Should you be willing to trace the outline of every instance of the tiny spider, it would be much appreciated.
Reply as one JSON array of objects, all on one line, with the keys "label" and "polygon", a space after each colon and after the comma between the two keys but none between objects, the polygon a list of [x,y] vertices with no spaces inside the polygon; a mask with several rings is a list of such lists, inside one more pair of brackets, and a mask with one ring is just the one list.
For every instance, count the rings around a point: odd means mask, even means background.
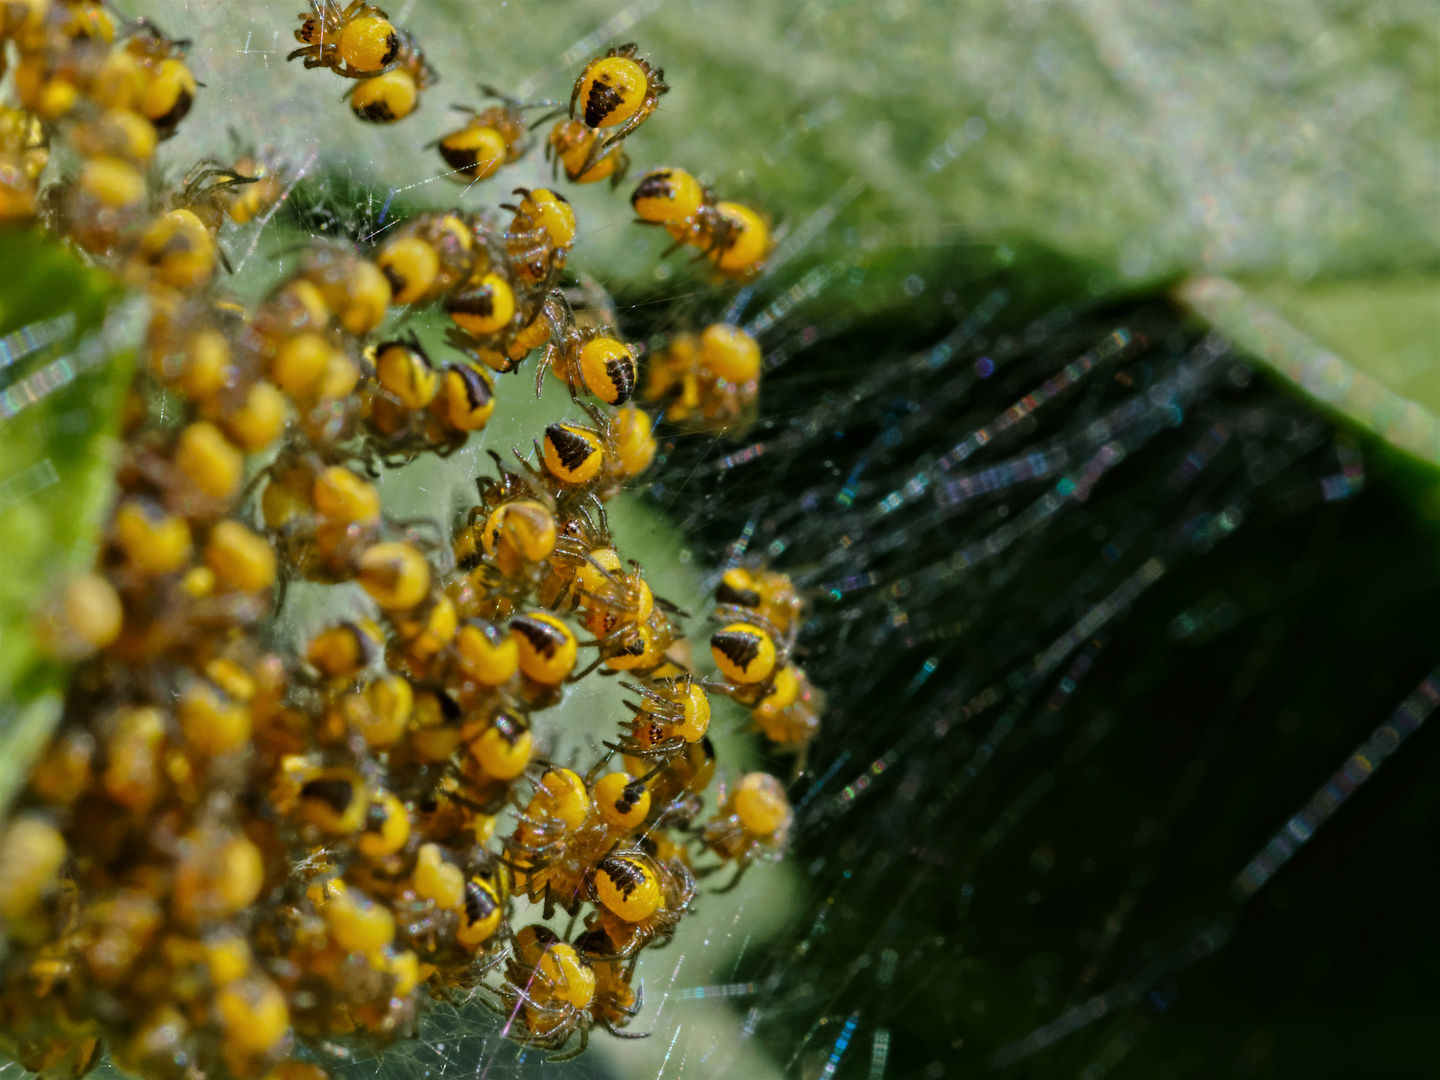
[{"label": "tiny spider", "polygon": [[588,173],[604,152],[628,137],[656,110],[660,97],[670,89],[665,82],[663,69],[653,67],[644,59],[635,58],[638,47],[635,43],[628,43],[609,50],[605,56],[589,61],[574,85],[569,110],[570,119],[576,119],[577,103],[584,123],[590,129],[619,128],[607,138],[593,142],[578,174]]},{"label": "tiny spider", "polygon": [[573,398],[581,387],[608,404],[618,406],[628,401],[636,386],[638,349],[619,340],[614,330],[607,324],[580,324],[564,295],[556,291],[548,296],[543,310],[551,329],[550,340],[536,371],[536,394],[542,394],[544,372],[551,367],[569,387]]},{"label": "tiny spider", "polygon": [[[596,976],[589,964],[545,925],[526,926],[515,935],[513,953],[506,962],[504,979],[498,988],[482,985],[497,1000],[479,999],[496,1013],[508,1017],[504,1032],[521,1043],[554,1053],[546,1060],[554,1064],[575,1058],[586,1051],[593,1022],[590,1011],[596,991]],[[580,1034],[579,1046],[564,1052],[564,1048],[574,1034]],[[517,1025],[523,1034],[517,1035],[510,1030]]]},{"label": "tiny spider", "polygon": [[554,190],[518,188],[513,193],[522,196],[518,204],[500,204],[500,208],[512,212],[514,216],[505,234],[506,250],[516,275],[523,281],[547,290],[565,266],[569,252],[575,241],[577,228],[574,210],[566,198]]},{"label": "tiny spider", "polygon": [[420,105],[420,93],[436,83],[439,77],[435,69],[429,64],[412,36],[401,32],[398,56],[383,73],[370,77],[363,77],[341,100],[348,98],[352,112],[359,119],[372,123],[389,123],[404,119]]},{"label": "tiny spider", "polygon": [[671,940],[681,917],[689,908],[695,894],[695,880],[688,866],[678,856],[661,861],[639,847],[613,849],[595,868],[590,880],[590,895],[597,908],[586,919],[587,929],[603,928],[616,948],[606,959],[627,959],[649,945],[663,946]]},{"label": "tiny spider", "polygon": [[617,744],[605,744],[631,758],[650,759],[662,766],[684,750],[687,744],[696,743],[706,737],[711,715],[710,704],[702,683],[688,675],[656,681],[650,685],[622,684],[641,697],[641,703],[624,702],[635,715],[629,723],[622,723],[622,734]]},{"label": "tiny spider", "polygon": [[609,179],[612,188],[617,187],[627,174],[630,160],[622,145],[613,144],[592,157],[596,144],[601,141],[601,133],[588,127],[580,121],[563,119],[558,121],[552,130],[546,145],[546,158],[552,161],[552,176],[563,167],[567,177],[573,183],[586,184]]},{"label": "tiny spider", "polygon": [[523,114],[525,110],[557,105],[553,100],[523,103],[489,86],[482,85],[481,89],[486,96],[496,99],[501,103],[479,110],[460,104],[452,106],[455,110],[470,114],[471,118],[463,127],[431,143],[454,172],[447,175],[462,182],[488,179],[501,167],[519,161],[533,146],[532,125],[527,124]]},{"label": "tiny spider", "polygon": [[717,688],[741,703],[752,706],[770,691],[775,674],[789,662],[798,625],[793,623],[783,632],[757,610],[733,604],[719,604],[714,611],[711,618],[723,624],[710,638],[712,658],[728,683]]},{"label": "tiny spider", "polygon": [[648,1037],[650,1032],[629,1032],[621,1030],[639,1015],[644,1005],[643,985],[632,987],[639,954],[632,955],[628,961],[605,959],[613,955],[618,947],[602,927],[585,932],[575,939],[574,946],[583,960],[589,962],[596,975],[596,988],[590,1011],[593,1021],[603,1026],[613,1037],[631,1039]]},{"label": "tiny spider", "polygon": [[342,10],[338,0],[310,0],[311,14],[301,16],[302,24],[293,34],[302,47],[291,52],[286,60],[304,58],[305,68],[325,67],[346,78],[367,79],[381,75],[396,65],[402,46],[401,34],[380,8],[361,0],[354,0]]},{"label": "tiny spider", "polygon": [[[734,862],[737,869],[732,881],[718,892],[728,892],[736,887],[747,870],[756,861],[774,861],[783,854],[793,817],[793,812],[783,787],[774,776],[760,772],[743,775],[732,791],[720,790],[716,815],[701,828],[700,837],[702,844],[726,862]],[[714,867],[701,873],[708,873],[720,868]]]}]

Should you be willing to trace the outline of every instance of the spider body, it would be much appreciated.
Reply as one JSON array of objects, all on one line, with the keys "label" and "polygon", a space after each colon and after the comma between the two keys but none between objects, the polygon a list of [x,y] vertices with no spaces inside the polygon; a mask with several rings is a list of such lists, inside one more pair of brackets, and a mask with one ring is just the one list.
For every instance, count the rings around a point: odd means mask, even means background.
[{"label": "spider body", "polygon": [[501,504],[488,517],[481,533],[482,543],[486,555],[492,559],[502,575],[514,577],[544,561],[554,549],[557,540],[556,525],[553,512],[545,503],[534,499],[522,499]]},{"label": "spider body", "polygon": [[192,209],[178,208],[161,215],[147,226],[141,237],[136,259],[158,280],[179,290],[196,289],[208,284],[214,273],[217,257],[217,248],[211,231]]},{"label": "spider body", "polygon": [[[492,518],[502,507],[515,502],[538,502],[552,518],[552,528],[558,529],[559,523],[554,520],[554,510],[547,493],[524,476],[505,468],[499,456],[492,451],[491,455],[496,465],[498,477],[482,476],[475,478],[479,501],[456,525],[454,554],[460,569],[469,571],[479,564],[483,553],[489,553],[489,546],[499,543],[499,534],[490,528]],[[502,523],[503,517],[494,521],[496,527]],[[492,532],[487,542],[486,531]],[[535,561],[545,556],[538,554]]]},{"label": "spider body", "polygon": [[713,324],[699,334],[681,333],[671,340],[667,347],[654,353],[648,365],[644,395],[647,400],[663,405],[665,419],[704,430],[732,432],[743,428],[753,417],[758,396],[761,354],[758,343],[742,329],[725,324]]},{"label": "spider body", "polygon": [[456,644],[459,664],[464,674],[487,688],[505,686],[519,670],[519,646],[517,640],[498,624],[481,619],[467,619],[457,631]]},{"label": "spider body", "polygon": [[622,145],[614,144],[603,150],[595,151],[596,144],[604,141],[601,132],[588,127],[582,121],[561,119],[552,130],[546,144],[546,158],[550,160],[556,173],[562,168],[571,183],[586,184],[609,180],[612,188],[618,186],[628,172],[630,160]]},{"label": "spider body", "polygon": [[727,679],[746,686],[764,684],[776,668],[779,647],[772,629],[756,622],[731,622],[711,635],[712,654],[718,667]]},{"label": "spider body", "polygon": [[715,212],[724,224],[708,235],[702,249],[722,276],[743,281],[752,280],[761,274],[774,243],[769,225],[764,217],[751,208],[736,202],[723,201],[716,204]]},{"label": "spider body", "polygon": [[236,157],[233,167],[238,174],[254,179],[252,183],[231,194],[226,206],[227,213],[236,224],[246,224],[263,215],[274,207],[281,199],[285,192],[283,169],[279,163],[251,151]]},{"label": "spider body", "polygon": [[706,257],[723,277],[749,281],[760,275],[774,243],[766,217],[741,203],[717,200],[715,193],[686,171],[675,168],[654,169],[642,177],[630,200],[641,224],[662,226],[675,242],[666,255],[683,246],[697,247],[700,257]]},{"label": "spider body", "polygon": [[517,314],[517,299],[514,289],[504,276],[492,271],[448,299],[445,306],[451,320],[473,340],[485,340],[496,336],[511,328]]},{"label": "spider body", "polygon": [[[301,262],[302,279],[316,290],[326,306],[345,332],[358,337],[376,329],[384,318],[393,299],[390,284],[380,267],[345,247],[334,245],[312,248]],[[231,204],[232,218],[239,199],[266,182],[263,176],[256,183],[244,186]]]},{"label": "spider body", "polygon": [[611,773],[590,784],[568,769],[550,768],[537,780],[536,790],[505,846],[516,890],[524,892],[532,902],[545,901],[548,911],[557,905],[574,915],[588,895],[589,885],[597,865],[611,849],[629,840],[634,830],[644,823],[651,802],[646,786],[622,772]]},{"label": "spider body", "polygon": [[649,414],[631,402],[628,406],[617,410],[610,421],[615,454],[607,462],[605,491],[619,490],[646,470],[653,462],[658,451],[658,444],[653,432],[653,422]]},{"label": "spider body", "polygon": [[[528,926],[517,933],[514,951],[506,964],[505,977],[496,993],[500,1001],[500,1011],[511,1017],[522,1030],[519,1038],[525,1045],[555,1052],[547,1059],[555,1064],[576,1057],[587,1048],[592,1021],[590,1011],[595,996],[596,974],[570,945],[559,940],[553,931],[542,925]],[[574,1050],[563,1050],[576,1033],[581,1039]]]},{"label": "spider body", "polygon": [[582,959],[589,963],[596,976],[596,988],[591,1007],[592,1020],[605,1028],[613,1036],[620,1038],[647,1038],[649,1034],[622,1031],[643,1009],[644,1002],[643,985],[637,989],[633,985],[638,952],[627,961],[611,959],[619,947],[603,927],[580,934],[573,944]]},{"label": "spider body", "polygon": [[804,607],[804,601],[788,576],[778,572],[736,566],[725,571],[715,593],[717,604],[754,611],[782,633],[788,633],[798,622]]},{"label": "spider body", "polygon": [[137,96],[138,111],[154,125],[159,139],[164,140],[172,136],[193,105],[198,83],[184,60],[191,42],[168,38],[147,20],[139,20],[136,31],[126,43],[126,51],[138,61],[143,74],[142,89]]},{"label": "spider body", "polygon": [[708,787],[716,768],[714,746],[707,734],[695,743],[687,742],[658,769],[650,759],[628,755],[624,757],[625,768],[631,775],[642,779],[649,789],[651,796],[650,826],[657,828],[663,826],[685,829],[701,810],[700,794]]},{"label": "spider body", "polygon": [[434,144],[442,158],[461,182],[483,180],[493,176],[501,167],[521,160],[533,146],[531,130],[524,117],[524,110],[555,105],[553,100],[524,104],[488,86],[481,86],[487,97],[498,99],[499,104],[479,110],[457,105],[456,109],[470,114],[471,118],[463,127],[442,137]]},{"label": "spider body", "polygon": [[522,196],[519,204],[501,204],[501,208],[512,212],[513,217],[505,236],[506,251],[515,272],[522,282],[546,288],[564,268],[577,231],[574,210],[564,196],[552,190],[517,188],[513,193]]},{"label": "spider body", "polygon": [[777,605],[770,609],[785,622],[783,629],[764,614],[765,601],[755,594],[743,598],[758,600],[755,606],[719,602],[712,613],[712,619],[724,625],[712,634],[710,644],[713,659],[727,683],[718,689],[751,708],[772,691],[775,676],[789,663],[799,628],[798,597],[789,586],[788,578],[773,576],[786,587],[777,594]]},{"label": "spider body", "polygon": [[441,377],[427,353],[416,340],[406,341],[398,340],[382,344],[375,349],[374,362],[378,384],[403,410],[412,411],[423,409],[433,401],[440,391]]},{"label": "spider body", "polygon": [[542,456],[546,470],[560,485],[579,488],[587,485],[600,474],[605,455],[605,435],[600,431],[577,424],[560,422],[548,425],[545,429]]},{"label": "spider body", "polygon": [[689,908],[695,894],[695,880],[688,867],[678,857],[661,862],[640,848],[612,850],[597,866],[591,879],[591,899],[598,906],[587,919],[587,929],[603,928],[616,947],[612,959],[628,959],[646,946],[668,944],[681,917]]},{"label": "spider body", "polygon": [[623,405],[633,394],[637,382],[636,349],[618,339],[609,325],[578,322],[572,309],[561,293],[552,293],[543,310],[551,329],[549,341],[536,373],[536,396],[541,393],[545,370],[550,369],[570,387],[572,397],[581,388],[610,405]]},{"label": "spider body", "polygon": [[575,635],[560,618],[545,612],[532,612],[516,616],[510,623],[511,634],[519,648],[519,668],[524,675],[542,686],[553,687],[563,683],[571,673],[575,665],[577,645]]},{"label": "spider body", "polygon": [[696,743],[705,738],[711,718],[710,703],[702,685],[689,674],[681,677],[655,681],[649,686],[627,683],[625,687],[640,696],[640,704],[626,703],[635,715],[628,724],[622,724],[622,734],[616,748],[631,758],[667,762],[685,749],[686,745]]},{"label": "spider body", "polygon": [[381,658],[384,646],[383,631],[369,618],[341,623],[323,631],[311,639],[306,651],[306,659],[325,679],[347,682]]},{"label": "spider body", "polygon": [[800,665],[791,662],[775,673],[770,691],[760,698],[752,710],[752,718],[768,739],[783,750],[803,752],[818,731],[825,702],[824,694],[812,684]]},{"label": "spider body", "polygon": [[570,120],[580,119],[590,129],[615,129],[603,141],[596,138],[577,172],[582,175],[588,172],[603,153],[631,135],[658,107],[659,99],[670,89],[665,82],[663,69],[652,67],[646,59],[636,57],[638,46],[633,42],[611,49],[603,56],[590,61],[582,71],[573,88],[569,109]]},{"label": "spider body", "polygon": [[401,32],[391,23],[383,10],[362,0],[355,0],[342,8],[338,0],[310,0],[310,14],[301,16],[301,25],[294,32],[295,39],[302,45],[287,56],[287,60],[303,59],[305,68],[325,67],[346,78],[362,80],[379,76],[398,63],[403,44]]},{"label": "spider body", "polygon": [[391,288],[393,304],[408,305],[425,302],[444,295],[466,283],[478,269],[488,268],[488,254],[477,242],[474,223],[468,216],[456,211],[421,216],[408,222],[379,249],[375,261]]},{"label": "spider body", "polygon": [[513,712],[500,710],[490,719],[468,723],[461,732],[470,759],[483,778],[502,782],[503,791],[508,791],[510,782],[522,775],[529,764],[534,750],[533,739],[525,722]]},{"label": "spider body", "polygon": [[493,380],[488,370],[463,362],[447,365],[440,395],[432,404],[432,409],[454,430],[464,433],[478,430],[487,424],[495,408]]},{"label": "spider body", "polygon": [[372,123],[392,123],[406,118],[419,106],[422,92],[439,81],[436,72],[428,63],[412,37],[402,32],[398,55],[389,68],[372,77],[353,76],[361,79],[347,95],[352,113],[361,120]]},{"label": "spider body", "polygon": [[713,202],[704,186],[689,172],[676,168],[659,168],[646,173],[640,180],[631,197],[632,206],[641,221],[686,233],[693,227],[699,218],[710,212]]},{"label": "spider body", "polygon": [[727,862],[733,862],[737,868],[734,879],[722,892],[734,888],[750,865],[756,861],[778,859],[784,851],[793,817],[793,813],[783,787],[776,778],[763,772],[743,775],[732,791],[722,791],[715,816],[702,827],[700,838],[705,847]]}]

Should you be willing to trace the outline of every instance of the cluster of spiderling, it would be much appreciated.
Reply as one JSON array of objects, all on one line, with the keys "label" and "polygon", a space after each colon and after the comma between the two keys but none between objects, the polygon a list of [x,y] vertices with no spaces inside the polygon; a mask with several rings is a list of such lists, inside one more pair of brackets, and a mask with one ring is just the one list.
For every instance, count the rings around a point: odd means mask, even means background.
[{"label": "cluster of spiderling", "polygon": [[[169,190],[152,188],[154,151],[185,117],[197,88],[178,43],[147,22],[121,23],[97,0],[0,0],[0,62],[13,56],[17,107],[0,115],[0,223],[39,222],[144,293],[151,315],[123,418],[116,496],[95,570],[63,581],[36,614],[36,631],[54,656],[77,662],[61,721],[0,841],[0,1048],[40,1073],[81,1075],[106,1046],[120,1066],[143,1076],[314,1077],[320,1069],[291,1060],[297,1046],[342,1038],[378,1044],[413,1033],[422,998],[473,994],[505,1014],[512,1039],[567,1055],[582,1051],[595,1024],[619,1035],[642,1005],[633,977],[641,949],[668,942],[694,900],[696,875],[782,854],[792,813],[781,784],[763,772],[740,777],[705,821],[701,799],[715,772],[708,690],[737,697],[781,746],[801,750],[818,722],[818,696],[789,658],[801,601],[783,574],[735,568],[725,576],[712,652],[728,682],[706,683],[690,670],[677,608],[653,594],[640,566],[618,555],[603,505],[655,457],[651,416],[633,405],[637,350],[621,339],[603,296],[577,311],[559,285],[577,222],[562,194],[522,189],[505,225],[459,210],[413,217],[369,252],[344,244],[308,244],[289,277],[252,305],[222,290],[220,231],[249,224],[284,197],[283,167],[203,161]],[[552,422],[529,455],[478,479],[478,502],[451,532],[386,516],[372,480],[380,468],[458,449],[493,413],[495,374],[513,371],[538,348],[537,389],[547,367],[566,383],[592,423]],[[324,0],[297,31],[307,63],[359,80],[351,106],[367,120],[405,115],[381,80],[424,86],[418,48],[375,7]],[[651,113],[665,84],[627,45],[587,65],[577,82],[560,160],[581,183],[612,175],[624,163],[617,144]],[[716,202],[685,172],[661,169],[642,180],[634,206],[733,279],[757,274],[769,249],[769,227],[751,211]],[[586,775],[544,760],[537,717],[594,669],[626,676],[632,715]],[[651,395],[722,428],[759,380],[759,347],[733,328],[711,327],[693,364]],[[321,630],[297,656],[267,638],[276,597],[296,581],[359,584],[371,613]],[[524,151],[518,104],[507,101],[468,146],[442,138],[441,152],[481,172]],[[386,317],[432,304],[445,312],[457,361],[436,365],[416,337],[383,338]],[[539,924],[511,930],[517,896],[584,919],[572,941]],[[38,187],[52,144],[78,155],[78,177]],[[497,817],[511,807],[518,817],[510,835],[497,836]]]}]

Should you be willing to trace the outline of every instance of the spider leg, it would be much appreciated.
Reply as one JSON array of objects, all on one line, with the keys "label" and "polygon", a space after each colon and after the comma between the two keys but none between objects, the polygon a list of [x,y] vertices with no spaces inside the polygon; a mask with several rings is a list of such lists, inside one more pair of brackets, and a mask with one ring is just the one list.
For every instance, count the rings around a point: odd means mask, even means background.
[{"label": "spider leg", "polygon": [[[662,253],[661,258],[667,258],[674,253],[687,245],[687,239],[681,238],[673,241],[669,247]],[[653,223],[658,225],[659,223]]]},{"label": "spider leg", "polygon": [[288,587],[291,576],[287,574],[280,577],[277,587],[277,592],[274,610],[277,617],[283,608],[288,592]]},{"label": "spider leg", "polygon": [[626,1039],[641,1039],[650,1037],[653,1032],[631,1032],[618,1029],[608,1017],[602,1017],[602,1023],[610,1035],[617,1038]]},{"label": "spider leg", "polygon": [[573,674],[567,678],[566,682],[576,682],[592,672],[604,662],[606,658],[602,653],[580,673]]},{"label": "spider leg", "polygon": [[630,169],[630,159],[626,155],[617,166],[610,178],[610,186],[613,190],[619,187],[628,174]]},{"label": "spider leg", "polygon": [[792,784],[805,774],[805,767],[808,761],[808,756],[809,744],[808,741],[800,746],[791,770],[790,781]]},{"label": "spider leg", "polygon": [[749,867],[748,862],[739,866],[734,876],[728,884],[721,888],[713,891],[713,894],[718,895],[726,894],[737,888]]},{"label": "spider leg", "polygon": [[604,141],[602,149],[608,149],[621,142],[637,129],[655,110],[658,104],[658,95],[647,94],[640,107]]},{"label": "spider leg", "polygon": [[[502,1004],[482,995],[476,995],[470,999],[477,1002],[486,1010],[497,1016],[506,1016],[508,1011]],[[483,988],[489,990],[490,988],[481,984],[477,989]]]},{"label": "spider leg", "polygon": [[583,70],[581,77],[577,79],[572,89],[572,94],[569,102],[568,111],[569,118],[573,119],[575,115],[575,109],[584,75]]},{"label": "spider leg", "polygon": [[558,347],[552,342],[546,348],[537,366],[536,373],[536,394],[537,398],[541,396],[543,391],[543,377],[546,371],[556,364],[559,352]]},{"label": "spider leg", "polygon": [[[552,1055],[546,1059],[546,1064],[557,1064],[574,1059],[584,1053],[588,1046],[588,1027],[583,1024],[577,1024],[582,1040],[577,1048]],[[566,1041],[568,1041],[569,1033],[566,1034]],[[563,1041],[560,1045],[564,1045]]]}]

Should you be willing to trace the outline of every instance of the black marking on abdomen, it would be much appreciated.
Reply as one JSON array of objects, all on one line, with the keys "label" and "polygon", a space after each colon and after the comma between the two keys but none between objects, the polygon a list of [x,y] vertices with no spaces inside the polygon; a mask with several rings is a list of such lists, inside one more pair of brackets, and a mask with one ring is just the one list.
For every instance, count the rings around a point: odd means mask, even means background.
[{"label": "black marking on abdomen", "polygon": [[355,792],[354,785],[344,779],[332,778],[319,778],[309,781],[302,786],[300,793],[302,799],[317,799],[329,807],[338,815],[342,815],[347,811],[354,799]]},{"label": "black marking on abdomen", "polygon": [[762,639],[759,631],[741,631],[721,630],[712,635],[711,644],[734,664],[743,670],[747,669],[759,654]]},{"label": "black marking on abdomen", "polygon": [[563,637],[559,630],[547,623],[529,617],[521,616],[512,621],[511,628],[519,631],[526,639],[535,651],[548,658],[553,657]]},{"label": "black marking on abdomen", "polygon": [[628,401],[634,390],[636,374],[635,363],[629,356],[609,359],[606,363],[606,374],[616,392],[616,396],[608,402],[613,405],[620,405]]},{"label": "black marking on abdomen", "polygon": [[607,875],[619,890],[624,898],[628,899],[631,893],[645,882],[647,875],[645,869],[635,861],[620,857],[614,857],[603,860],[599,869]]},{"label": "black marking on abdomen", "polygon": [[595,452],[595,447],[585,438],[559,423],[553,423],[546,428],[546,438],[553,446],[562,466],[569,471],[575,471]]},{"label": "black marking on abdomen", "polygon": [[466,882],[464,904],[466,917],[469,923],[473,925],[482,921],[494,913],[498,906],[489,893],[474,880]]},{"label": "black marking on abdomen", "polygon": [[599,127],[605,118],[615,111],[621,103],[622,97],[621,92],[598,79],[592,83],[591,90],[584,104],[584,120],[588,127],[595,128]]}]

